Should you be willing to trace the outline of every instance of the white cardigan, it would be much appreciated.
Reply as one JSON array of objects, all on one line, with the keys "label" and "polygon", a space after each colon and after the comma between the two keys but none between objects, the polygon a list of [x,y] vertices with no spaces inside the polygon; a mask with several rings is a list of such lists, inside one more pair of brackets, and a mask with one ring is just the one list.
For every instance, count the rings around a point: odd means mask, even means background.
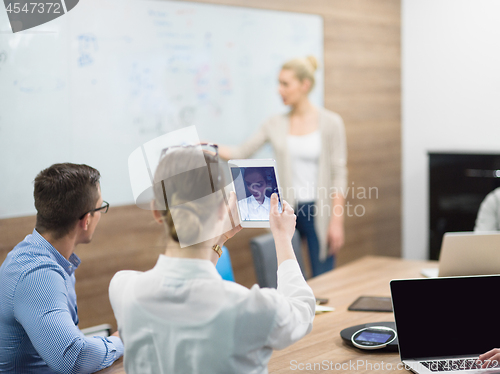
[{"label": "white cardigan", "polygon": [[[315,218],[315,226],[320,245],[320,259],[324,260],[328,254],[327,241],[328,227],[332,213],[332,193],[344,193],[347,183],[347,156],[345,131],[342,119],[338,114],[319,107],[319,128],[322,140],[318,169],[318,179],[316,183],[318,190],[316,203],[318,207],[318,214]],[[288,201],[290,205],[295,206],[295,196],[292,184],[292,167],[287,146],[287,136],[289,132],[289,114],[283,114],[272,117],[263,124],[254,136],[238,147],[231,147],[231,159],[243,159],[248,158],[267,142],[270,142],[274,150],[284,199]]]}]

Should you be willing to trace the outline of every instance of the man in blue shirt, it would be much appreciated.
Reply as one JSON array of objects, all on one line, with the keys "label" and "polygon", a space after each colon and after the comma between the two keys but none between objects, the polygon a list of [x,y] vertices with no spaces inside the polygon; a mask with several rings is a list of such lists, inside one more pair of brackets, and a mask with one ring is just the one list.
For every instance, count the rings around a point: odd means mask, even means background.
[{"label": "man in blue shirt", "polygon": [[86,165],[66,164],[54,164],[39,173],[35,179],[34,196],[37,213],[36,226],[33,233],[29,235],[10,252],[0,268],[0,373],[92,373],[110,365],[123,354],[123,344],[116,333],[107,338],[97,337],[85,337],[78,327],[78,321],[74,272],[81,261],[73,252],[78,244],[89,243],[102,214],[106,212],[110,205],[102,201],[99,181],[100,175],[98,171]]}]

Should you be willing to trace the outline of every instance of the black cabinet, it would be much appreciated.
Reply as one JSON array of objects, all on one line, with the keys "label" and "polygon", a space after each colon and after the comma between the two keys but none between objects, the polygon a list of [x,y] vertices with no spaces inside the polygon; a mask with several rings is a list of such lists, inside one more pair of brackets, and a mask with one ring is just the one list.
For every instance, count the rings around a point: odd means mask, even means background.
[{"label": "black cabinet", "polygon": [[445,232],[468,231],[473,231],[478,210],[481,203],[488,193],[500,186],[500,154],[433,153],[429,152],[429,220],[430,230],[429,237],[430,259],[434,260],[438,259],[443,236]]}]

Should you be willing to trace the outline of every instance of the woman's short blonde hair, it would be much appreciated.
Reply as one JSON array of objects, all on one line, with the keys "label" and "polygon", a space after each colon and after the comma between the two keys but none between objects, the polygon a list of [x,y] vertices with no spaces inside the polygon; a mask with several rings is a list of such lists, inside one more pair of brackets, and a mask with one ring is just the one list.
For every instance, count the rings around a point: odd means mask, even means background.
[{"label": "woman's short blonde hair", "polygon": [[315,84],[315,72],[318,67],[318,60],[313,56],[311,55],[304,58],[296,58],[286,62],[282,66],[282,70],[289,70],[293,71],[301,83],[306,79],[310,81],[311,85],[310,90],[312,90]]},{"label": "woman's short blonde hair", "polygon": [[[220,190],[224,179],[212,181],[209,176],[209,169],[213,173],[218,175],[218,158],[205,152],[201,153],[200,147],[189,147],[187,148],[178,148],[174,152],[168,153],[162,158],[155,173],[154,183],[155,206],[161,213],[168,235],[181,244],[181,247],[188,246],[200,242],[200,235],[213,224],[213,218],[223,201],[221,193],[212,193],[213,189]],[[207,165],[201,166],[200,162],[203,157]],[[206,167],[210,165],[210,169]]]}]

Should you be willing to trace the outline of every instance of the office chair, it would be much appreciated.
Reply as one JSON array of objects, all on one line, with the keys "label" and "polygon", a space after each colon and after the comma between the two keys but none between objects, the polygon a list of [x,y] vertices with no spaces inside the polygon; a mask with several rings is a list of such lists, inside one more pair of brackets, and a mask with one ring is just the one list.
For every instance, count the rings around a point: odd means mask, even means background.
[{"label": "office chair", "polygon": [[[261,235],[250,240],[250,244],[257,280],[260,287],[264,287],[277,288],[277,264],[276,251],[273,237],[271,233]],[[300,237],[297,230],[295,232],[291,242],[302,273],[306,279],[305,268],[302,254]]]},{"label": "office chair", "polygon": [[228,249],[224,246],[223,245],[222,250],[223,252],[217,263],[216,268],[219,273],[224,280],[233,281],[234,283],[234,275],[231,261]]}]

